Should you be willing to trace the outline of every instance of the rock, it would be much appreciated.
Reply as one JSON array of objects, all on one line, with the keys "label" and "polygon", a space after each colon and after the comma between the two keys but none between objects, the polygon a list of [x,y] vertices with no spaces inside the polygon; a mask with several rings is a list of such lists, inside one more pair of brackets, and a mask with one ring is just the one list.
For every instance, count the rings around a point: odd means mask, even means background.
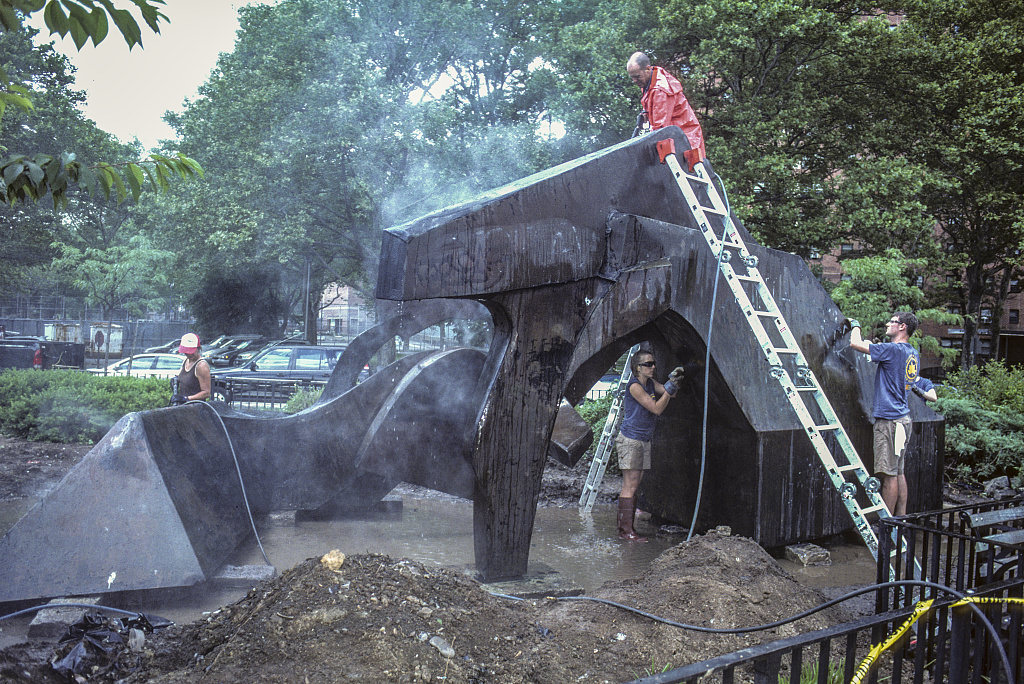
[{"label": "rock", "polygon": [[345,560],[345,554],[341,552],[337,549],[333,549],[326,554],[321,559],[321,564],[333,572],[339,572]]},{"label": "rock", "polygon": [[1018,493],[1010,486],[1010,482],[1008,476],[1002,476],[993,479],[985,483],[984,491],[986,496],[996,499],[1012,498]]},{"label": "rock", "polygon": [[62,608],[61,604],[76,604],[99,605],[99,597],[61,598],[51,600],[46,609],[38,611],[28,627],[28,637],[33,638],[52,638],[64,635],[70,625],[80,620],[88,609],[79,607],[70,607]]},{"label": "rock", "polygon": [[246,565],[238,566],[226,564],[219,568],[211,581],[222,587],[232,587],[239,588],[250,587],[257,583],[271,579],[276,575],[276,567],[269,565]]},{"label": "rock", "polygon": [[145,643],[145,633],[141,630],[137,628],[131,628],[129,632],[128,642],[128,646],[131,651],[136,653],[141,652]]},{"label": "rock", "polygon": [[455,653],[454,649],[451,646],[443,637],[438,636],[434,636],[429,639],[429,644],[433,646],[446,658],[450,658],[454,657]]},{"label": "rock", "polygon": [[795,562],[799,562],[805,566],[820,566],[831,565],[831,560],[829,551],[817,545],[809,543],[800,543],[791,545],[785,547],[785,554],[786,558]]}]

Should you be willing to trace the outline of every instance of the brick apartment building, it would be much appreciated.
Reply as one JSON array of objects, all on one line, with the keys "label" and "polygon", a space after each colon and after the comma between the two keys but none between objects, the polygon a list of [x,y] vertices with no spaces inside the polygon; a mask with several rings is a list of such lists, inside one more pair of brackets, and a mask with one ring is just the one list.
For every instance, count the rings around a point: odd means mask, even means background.
[{"label": "brick apartment building", "polygon": [[[1000,321],[998,342],[994,342],[992,332],[992,306],[981,307],[981,319],[979,323],[979,361],[1002,359],[1011,365],[1024,365],[1024,320],[1020,317],[1024,307],[1024,295],[1018,280],[1012,280]],[[845,243],[832,252],[824,255],[813,254],[809,262],[822,268],[822,279],[837,283],[845,278],[839,257],[855,250],[855,243]],[[941,346],[960,349],[964,332],[963,326],[949,326],[923,323],[921,332],[939,339]],[[934,378],[942,375],[938,358],[930,354],[922,354],[922,373],[927,377]],[[949,313],[962,314],[959,305],[951,304],[946,308]]]}]

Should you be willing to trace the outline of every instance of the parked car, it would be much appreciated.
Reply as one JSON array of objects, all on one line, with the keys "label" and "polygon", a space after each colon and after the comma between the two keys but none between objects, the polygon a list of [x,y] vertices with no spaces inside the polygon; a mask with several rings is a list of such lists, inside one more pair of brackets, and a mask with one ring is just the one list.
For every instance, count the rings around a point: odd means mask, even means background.
[{"label": "parked car", "polygon": [[144,353],[120,360],[104,368],[87,369],[92,373],[102,375],[143,377],[171,378],[177,376],[181,369],[184,357],[178,354],[156,353]]},{"label": "parked car", "polygon": [[171,353],[177,350],[177,349],[180,344],[180,337],[166,343],[144,349],[144,353]]},{"label": "parked car", "polygon": [[250,361],[268,348],[283,345],[305,345],[309,344],[306,340],[295,337],[291,337],[285,339],[275,340],[256,345],[249,346],[243,349],[235,350],[231,364],[233,366],[241,366]]},{"label": "parked car", "polygon": [[277,397],[289,394],[299,385],[326,384],[345,346],[307,345],[290,343],[270,347],[257,354],[253,359],[238,367],[211,370],[213,399],[228,401],[247,398],[264,400],[268,397]]},{"label": "parked car", "polygon": [[238,354],[246,350],[257,351],[263,349],[268,342],[267,337],[260,335],[242,336],[230,340],[221,346],[210,351],[204,351],[203,355],[208,361],[212,367],[225,367],[237,365],[235,360]]}]

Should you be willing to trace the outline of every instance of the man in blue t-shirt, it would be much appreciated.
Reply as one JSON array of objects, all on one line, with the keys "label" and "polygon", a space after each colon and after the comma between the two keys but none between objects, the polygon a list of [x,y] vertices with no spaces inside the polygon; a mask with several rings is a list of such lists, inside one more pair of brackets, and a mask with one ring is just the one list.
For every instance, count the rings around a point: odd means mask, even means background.
[{"label": "man in blue t-shirt", "polygon": [[878,363],[874,386],[874,445],[875,471],[882,479],[881,497],[892,514],[897,516],[906,515],[908,489],[905,474],[905,448],[910,436],[912,424],[909,414],[908,391],[917,384],[920,359],[917,351],[908,341],[918,326],[918,320],[912,312],[897,312],[891,316],[886,325],[886,334],[892,342],[874,343],[863,340],[859,323],[851,320],[850,348],[869,354],[872,362]]}]

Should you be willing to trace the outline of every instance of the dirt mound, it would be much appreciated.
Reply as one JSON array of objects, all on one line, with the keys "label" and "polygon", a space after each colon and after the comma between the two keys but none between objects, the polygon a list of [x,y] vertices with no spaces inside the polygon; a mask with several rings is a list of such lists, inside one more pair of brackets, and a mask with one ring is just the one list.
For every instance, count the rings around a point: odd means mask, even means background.
[{"label": "dirt mound", "polygon": [[[746,538],[709,533],[666,550],[640,579],[604,585],[595,596],[622,603],[679,623],[714,629],[746,628],[771,623],[819,605],[826,600],[818,592],[798,584],[760,546]],[[609,608],[589,603],[558,606],[563,620],[575,623],[581,630],[596,634],[623,633],[631,648],[638,648],[647,667],[656,671],[695,662],[760,643],[819,629],[846,620],[848,615],[838,610],[816,614],[805,619],[769,630],[736,634],[717,634],[678,628],[624,612],[613,616],[609,625]]]},{"label": "dirt mound", "polygon": [[[518,601],[489,595],[480,584],[458,572],[378,555],[348,556],[336,570],[313,558],[250,591],[244,598],[198,623],[174,627],[151,634],[137,657],[120,659],[138,668],[87,680],[136,682],[253,681],[309,682],[364,681],[424,682],[442,678],[448,682],[619,682],[840,621],[842,614],[817,615],[773,630],[735,635],[714,635],[672,627],[609,605],[579,599]],[[595,596],[628,605],[677,622],[717,628],[754,626],[784,618],[824,601],[818,593],[796,584],[758,545],[745,538],[710,534],[670,548],[637,580],[606,584]],[[16,663],[8,651],[0,677],[25,682],[26,662]],[[38,663],[31,671],[31,681],[42,681],[48,666]]]},{"label": "dirt mound", "polygon": [[333,682],[347,680],[409,682],[432,681],[442,676],[448,682],[570,682],[586,671],[594,672],[595,660],[605,661],[597,668],[615,682],[619,663],[601,655],[602,642],[570,631],[560,634],[546,626],[544,612],[532,602],[507,600],[489,595],[473,580],[455,572],[377,555],[361,555],[347,558],[337,571],[312,558],[201,623],[172,629],[154,638],[148,647],[153,653],[144,670],[125,681],[192,682],[201,678],[221,682],[279,681],[286,682]]}]

